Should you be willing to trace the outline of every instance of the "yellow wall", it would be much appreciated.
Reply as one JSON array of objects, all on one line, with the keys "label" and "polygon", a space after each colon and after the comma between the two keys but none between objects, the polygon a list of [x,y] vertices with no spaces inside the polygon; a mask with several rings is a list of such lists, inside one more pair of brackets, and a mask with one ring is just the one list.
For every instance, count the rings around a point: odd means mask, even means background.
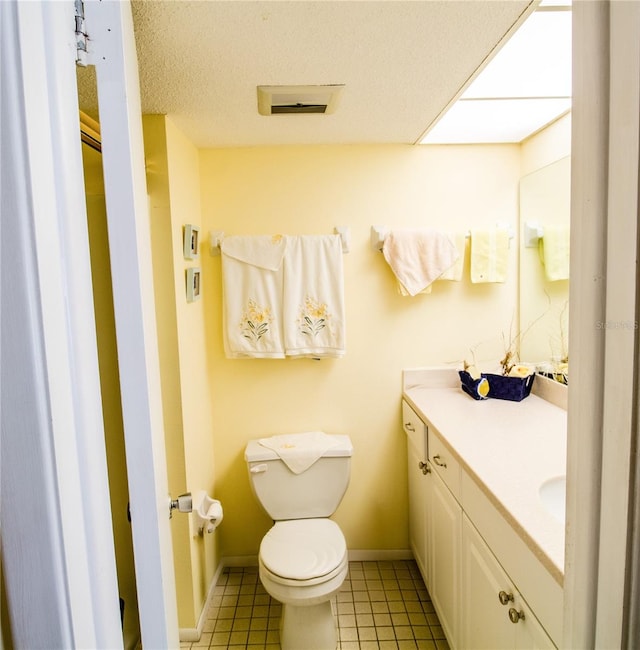
[{"label": "yellow wall", "polygon": [[201,150],[200,155],[203,232],[218,228],[229,234],[292,233],[329,233],[337,224],[351,227],[351,252],[344,258],[347,331],[347,356],[339,360],[226,360],[223,350],[220,258],[202,255],[203,285],[209,373],[209,399],[213,411],[216,470],[216,494],[223,502],[226,518],[219,529],[223,556],[257,555],[260,539],[270,524],[251,494],[242,452],[248,439],[279,433],[312,430],[350,434],[354,445],[351,484],[335,518],[343,530],[350,549],[373,550],[407,549],[406,447],[400,424],[401,369],[460,361],[475,347],[477,360],[497,361],[503,353],[502,334],[508,335],[517,304],[517,245],[512,244],[508,280],[506,284],[472,285],[468,279],[468,251],[463,282],[436,284],[433,294],[404,299],[397,294],[393,277],[382,256],[368,245],[371,224],[401,227],[429,226],[456,232],[507,221],[517,233],[520,150],[518,145],[422,147],[399,145],[369,146],[290,146]]},{"label": "yellow wall", "polygon": [[[173,243],[173,254],[181,386],[180,400],[182,404],[186,477],[186,487],[195,495],[198,490],[205,490],[209,496],[214,496],[214,463],[213,426],[211,400],[211,377],[214,370],[208,366],[207,350],[210,344],[207,323],[208,314],[206,301],[200,300],[187,303],[185,273],[187,267],[200,267],[203,254],[207,254],[206,241],[200,243],[200,259],[188,261],[183,258],[183,224],[202,226],[202,214],[200,203],[199,152],[168,118],[166,122],[169,186]],[[193,565],[193,598],[196,605],[202,606],[219,560],[219,553],[217,545],[218,532],[199,537],[191,516],[191,558]]]},{"label": "yellow wall", "polygon": [[[174,497],[187,491],[205,490],[212,494],[214,472],[212,429],[208,393],[209,378],[207,369],[203,302],[187,304],[185,296],[185,267],[196,264],[183,259],[182,229],[185,223],[200,224],[198,158],[196,150],[164,116],[145,116],[143,120],[150,211],[155,291],[169,490]],[[197,624],[219,559],[216,553],[216,533],[200,537],[192,524],[192,515],[175,514],[171,522],[176,580],[179,624],[181,628],[194,628]]]},{"label": "yellow wall", "polygon": [[567,156],[571,154],[571,112],[523,142],[521,146],[521,165],[522,177]]}]

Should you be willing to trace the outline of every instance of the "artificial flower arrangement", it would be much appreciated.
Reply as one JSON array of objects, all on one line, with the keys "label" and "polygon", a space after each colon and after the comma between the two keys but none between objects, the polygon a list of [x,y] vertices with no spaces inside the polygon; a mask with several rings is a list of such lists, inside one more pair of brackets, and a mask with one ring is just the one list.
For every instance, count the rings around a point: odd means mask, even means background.
[{"label": "artificial flower arrangement", "polygon": [[568,300],[560,313],[560,346],[562,354],[551,363],[541,365],[537,369],[523,364],[518,360],[518,351],[525,335],[548,313],[552,306],[550,297],[547,295],[549,302],[547,309],[531,322],[525,330],[512,336],[510,331],[510,337],[508,343],[503,332],[503,339],[505,354],[499,363],[500,369],[500,374],[483,373],[478,370],[475,363],[475,355],[472,349],[471,353],[474,363],[464,362],[464,369],[459,371],[463,390],[477,400],[490,398],[494,398],[515,401],[521,401],[529,395],[537,372],[543,376],[564,384],[568,384],[568,355],[566,351],[566,340],[562,323],[566,316],[568,305]]},{"label": "artificial flower arrangement", "polygon": [[509,344],[505,346],[505,355],[500,362],[501,374],[483,373],[478,370],[475,364],[464,361],[464,369],[459,371],[462,390],[477,400],[492,398],[514,401],[521,401],[529,395],[535,378],[535,369],[517,362],[517,356],[515,350],[516,341],[521,339],[523,335],[511,337]]}]

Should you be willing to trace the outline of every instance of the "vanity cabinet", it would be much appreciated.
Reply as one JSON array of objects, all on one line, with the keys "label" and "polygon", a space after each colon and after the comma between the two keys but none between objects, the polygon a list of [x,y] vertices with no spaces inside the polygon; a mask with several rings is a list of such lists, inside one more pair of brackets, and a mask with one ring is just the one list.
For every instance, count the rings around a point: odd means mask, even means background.
[{"label": "vanity cabinet", "polygon": [[403,400],[403,428],[407,436],[410,544],[451,649],[468,648],[493,650],[522,648],[527,650],[554,648],[552,638],[561,638],[562,588],[542,566],[532,552],[508,524],[460,463],[437,430],[428,424]]},{"label": "vanity cabinet", "polygon": [[513,583],[467,516],[463,514],[462,523],[462,592],[461,609],[464,613],[461,620],[460,638],[460,647],[487,650],[551,649],[555,647]]}]

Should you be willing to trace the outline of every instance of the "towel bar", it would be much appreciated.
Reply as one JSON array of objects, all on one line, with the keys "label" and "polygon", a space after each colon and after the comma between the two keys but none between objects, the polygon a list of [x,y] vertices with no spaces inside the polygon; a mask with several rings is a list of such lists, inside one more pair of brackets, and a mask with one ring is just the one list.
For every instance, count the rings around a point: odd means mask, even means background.
[{"label": "towel bar", "polygon": [[[211,256],[219,256],[221,253],[221,244],[224,237],[224,231],[220,230],[212,230],[209,235],[210,253]],[[341,236],[342,252],[345,254],[349,253],[351,235],[349,226],[336,226],[333,233]]]},{"label": "towel bar", "polygon": [[[372,249],[379,252],[382,251],[385,239],[390,229],[389,227],[383,226],[371,226],[370,237],[370,243]],[[514,238],[513,229],[509,226],[507,226],[510,240]],[[470,238],[472,232],[468,231],[465,235],[466,238]],[[496,224],[496,228],[505,227],[504,224]]]}]

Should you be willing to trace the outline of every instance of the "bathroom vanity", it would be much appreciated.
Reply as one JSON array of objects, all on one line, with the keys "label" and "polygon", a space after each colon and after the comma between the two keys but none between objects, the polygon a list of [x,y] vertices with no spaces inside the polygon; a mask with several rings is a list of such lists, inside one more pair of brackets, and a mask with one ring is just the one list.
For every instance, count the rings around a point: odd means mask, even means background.
[{"label": "bathroom vanity", "polygon": [[403,430],[407,434],[410,538],[411,546],[451,648],[552,648],[560,645],[562,632],[564,544],[564,481],[566,461],[566,410],[533,393],[521,402],[494,400],[475,401],[461,390],[456,370],[406,370],[403,374]]}]

